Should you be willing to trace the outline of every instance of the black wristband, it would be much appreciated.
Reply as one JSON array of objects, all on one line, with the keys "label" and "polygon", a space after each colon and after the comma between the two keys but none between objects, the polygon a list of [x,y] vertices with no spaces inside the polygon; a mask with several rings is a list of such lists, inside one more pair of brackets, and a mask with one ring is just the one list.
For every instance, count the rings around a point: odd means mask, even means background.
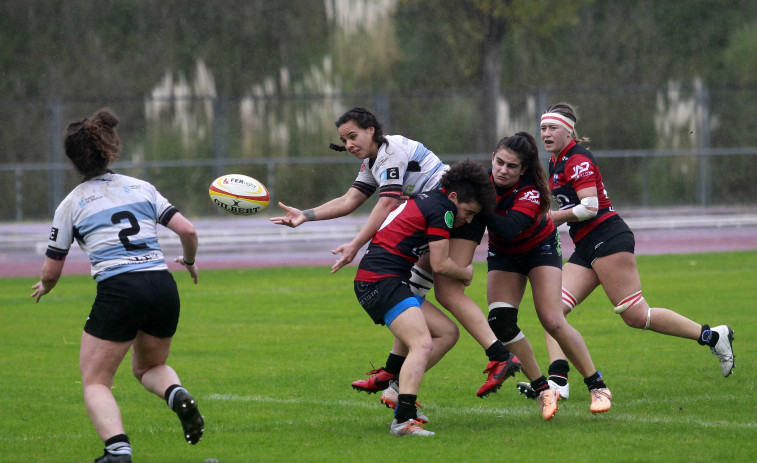
[{"label": "black wristband", "polygon": [[195,261],[189,262],[184,258],[182,258],[183,262],[186,266],[191,266],[195,264]]}]

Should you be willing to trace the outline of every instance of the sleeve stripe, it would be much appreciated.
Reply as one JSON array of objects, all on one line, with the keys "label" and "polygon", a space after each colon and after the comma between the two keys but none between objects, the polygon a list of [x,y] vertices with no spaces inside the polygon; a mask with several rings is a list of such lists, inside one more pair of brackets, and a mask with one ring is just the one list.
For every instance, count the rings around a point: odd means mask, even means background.
[{"label": "sleeve stripe", "polygon": [[353,183],[352,188],[354,188],[369,197],[375,192],[376,188],[376,187],[370,185],[363,182],[361,182],[357,181]]},{"label": "sleeve stripe", "polygon": [[171,206],[162,213],[158,220],[158,223],[164,226],[166,226],[171,219],[175,214],[179,212],[179,210],[173,206]]}]

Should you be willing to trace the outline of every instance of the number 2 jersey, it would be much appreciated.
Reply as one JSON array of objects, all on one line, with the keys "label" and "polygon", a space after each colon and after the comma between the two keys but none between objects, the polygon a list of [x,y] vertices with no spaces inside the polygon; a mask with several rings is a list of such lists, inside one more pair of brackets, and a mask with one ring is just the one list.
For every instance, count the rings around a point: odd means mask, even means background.
[{"label": "number 2 jersey", "polygon": [[124,272],[168,269],[157,238],[157,224],[166,225],[177,211],[150,183],[131,177],[109,172],[81,183],[69,193],[56,210],[45,256],[58,260],[64,260],[75,238],[80,247],[89,256],[92,277],[98,282]]},{"label": "number 2 jersey", "polygon": [[389,215],[371,241],[359,265],[355,279],[357,281],[375,282],[388,277],[399,277],[409,280],[412,266],[423,254],[428,253],[430,241],[449,239],[458,209],[442,190],[434,190],[426,193],[422,193],[400,205]]},{"label": "number 2 jersey", "polygon": [[595,187],[597,191],[598,203],[598,214],[593,218],[585,221],[573,222],[568,222],[570,235],[574,242],[578,242],[601,223],[617,214],[613,208],[604,185],[601,174],[592,153],[581,145],[571,141],[568,145],[557,157],[553,156],[550,161],[549,168],[549,185],[553,195],[556,199],[561,210],[569,209],[581,203],[576,192],[584,188]]},{"label": "number 2 jersey", "polygon": [[352,186],[369,197],[379,188],[379,196],[389,196],[398,198],[402,195],[411,197],[421,192],[436,189],[443,175],[450,167],[445,164],[430,150],[420,143],[399,135],[387,135],[387,143],[382,144],[375,159],[365,159],[362,164],[358,175]]}]

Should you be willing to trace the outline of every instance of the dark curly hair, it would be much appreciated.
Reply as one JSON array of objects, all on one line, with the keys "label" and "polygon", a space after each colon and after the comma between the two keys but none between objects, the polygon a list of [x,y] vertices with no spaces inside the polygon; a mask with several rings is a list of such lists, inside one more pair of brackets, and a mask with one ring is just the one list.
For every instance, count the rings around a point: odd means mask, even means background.
[{"label": "dark curly hair", "polygon": [[64,143],[66,155],[70,158],[78,172],[83,175],[84,179],[89,179],[106,172],[110,164],[119,158],[120,140],[115,130],[119,122],[118,117],[109,109],[103,108],[91,117],[83,119],[70,123],[67,129]]},{"label": "dark curly hair", "polygon": [[[361,129],[366,129],[373,126],[374,130],[373,139],[380,148],[382,144],[388,143],[384,131],[382,124],[378,120],[375,115],[368,110],[362,107],[355,107],[346,112],[334,123],[337,128],[350,121],[354,121]],[[335,151],[346,151],[346,148],[342,145],[332,143],[328,146]]]},{"label": "dark curly hair", "polygon": [[452,192],[456,192],[458,197],[458,201],[467,203],[472,202],[478,203],[482,208],[482,213],[487,213],[493,211],[496,201],[496,195],[493,184],[490,177],[481,163],[470,160],[460,162],[449,169],[442,178],[440,184],[447,194]]}]

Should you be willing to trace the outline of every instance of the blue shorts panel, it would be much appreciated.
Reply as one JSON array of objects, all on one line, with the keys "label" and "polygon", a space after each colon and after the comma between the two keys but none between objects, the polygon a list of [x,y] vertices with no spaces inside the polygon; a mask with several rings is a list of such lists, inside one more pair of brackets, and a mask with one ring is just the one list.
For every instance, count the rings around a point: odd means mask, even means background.
[{"label": "blue shorts panel", "polygon": [[[387,325],[403,311],[412,306],[420,306],[423,300],[412,293],[408,281],[399,277],[388,277],[375,282],[354,281],[354,290],[359,303],[376,324]],[[398,306],[400,306],[392,316],[387,315]],[[411,305],[402,307],[407,303],[411,303]],[[406,301],[412,299],[411,302]]]},{"label": "blue shorts panel", "polygon": [[407,298],[401,301],[393,307],[386,313],[384,317],[384,321],[387,327],[390,327],[393,320],[397,318],[403,312],[411,307],[420,307],[422,304],[424,299],[420,296],[413,294],[413,296]]}]

